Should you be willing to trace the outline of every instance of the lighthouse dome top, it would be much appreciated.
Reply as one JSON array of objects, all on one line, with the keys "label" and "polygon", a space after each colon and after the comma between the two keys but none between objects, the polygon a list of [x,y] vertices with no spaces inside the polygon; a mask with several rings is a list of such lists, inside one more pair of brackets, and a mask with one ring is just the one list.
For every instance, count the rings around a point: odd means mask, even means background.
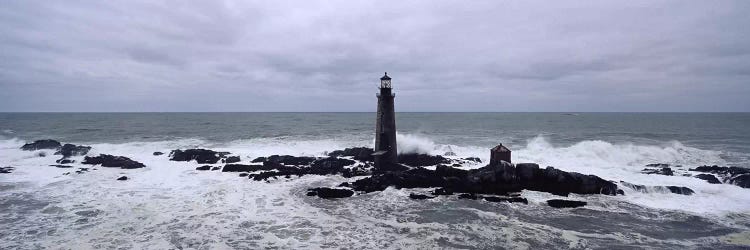
[{"label": "lighthouse dome top", "polygon": [[391,79],[387,74],[387,72],[385,72],[384,76],[379,79],[384,80],[391,80]]}]

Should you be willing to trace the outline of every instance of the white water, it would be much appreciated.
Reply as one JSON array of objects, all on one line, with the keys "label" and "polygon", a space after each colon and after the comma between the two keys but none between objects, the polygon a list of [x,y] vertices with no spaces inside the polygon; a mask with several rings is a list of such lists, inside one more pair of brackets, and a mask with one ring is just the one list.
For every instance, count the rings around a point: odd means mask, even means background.
[{"label": "white water", "polygon": [[[314,182],[341,183],[341,177],[311,176],[292,181],[254,182],[236,177],[236,173],[200,172],[193,170],[198,164],[168,161],[166,156],[152,156],[155,151],[167,152],[179,148],[204,147],[240,155],[245,163],[259,156],[279,154],[323,156],[325,152],[352,146],[370,146],[370,141],[348,141],[344,138],[327,140],[291,141],[285,138],[265,138],[218,144],[195,139],[157,142],[135,142],[120,144],[93,144],[89,156],[101,153],[126,156],[145,164],[148,168],[132,170],[98,168],[83,174],[61,175],[76,169],[61,169],[47,166],[60,157],[47,150],[46,157],[38,157],[39,152],[19,151],[25,141],[14,139],[0,140],[0,164],[17,168],[12,174],[0,174],[0,183],[20,184],[13,192],[31,192],[53,200],[43,208],[43,214],[35,214],[38,220],[48,220],[49,213],[62,215],[90,211],[107,211],[102,215],[88,218],[88,222],[76,221],[79,216],[65,217],[54,227],[76,227],[75,233],[61,229],[47,239],[39,242],[39,247],[53,247],[62,242],[88,248],[98,247],[92,242],[138,235],[127,245],[136,248],[169,248],[171,240],[194,243],[196,248],[226,248],[227,237],[246,237],[249,233],[265,245],[302,247],[326,244],[319,240],[333,237],[321,237],[315,225],[344,226],[346,219],[325,213],[302,202],[304,187]],[[689,187],[696,192],[692,197],[661,192],[642,193],[622,187],[628,195],[615,197],[595,196],[591,209],[618,210],[609,203],[626,202],[646,207],[674,211],[680,211],[720,220],[726,216],[750,213],[750,190],[727,184],[715,185],[692,177],[649,175],[639,173],[646,163],[683,164],[686,168],[706,164],[723,164],[718,152],[692,148],[674,141],[660,146],[617,144],[601,141],[582,141],[569,146],[556,146],[543,137],[535,137],[522,147],[514,147],[513,162],[533,162],[565,170],[597,175],[605,179],[645,185],[672,185]],[[398,139],[401,152],[441,154],[451,149],[459,157],[479,156],[486,163],[489,152],[487,148],[437,144],[425,136],[399,134]],[[25,230],[36,227],[40,231],[48,229],[45,225],[12,225],[9,232],[23,234]],[[527,196],[533,203],[542,203],[550,195],[528,191]],[[382,194],[367,194],[383,200],[394,201],[385,193],[395,191],[390,189]],[[232,232],[227,236],[227,228],[244,228],[248,231]],[[124,174],[131,179],[121,183],[114,179]],[[118,245],[114,240],[103,245]],[[75,163],[75,167],[92,167]],[[585,200],[588,196],[573,196]],[[344,239],[347,235],[334,235]],[[75,157],[78,163],[82,157]]]}]

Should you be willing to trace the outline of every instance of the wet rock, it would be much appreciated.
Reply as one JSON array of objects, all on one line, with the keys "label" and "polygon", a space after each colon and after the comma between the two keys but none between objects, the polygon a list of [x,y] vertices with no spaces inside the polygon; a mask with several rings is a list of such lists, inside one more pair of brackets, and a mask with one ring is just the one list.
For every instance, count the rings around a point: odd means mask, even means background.
[{"label": "wet rock", "polygon": [[308,165],[317,159],[314,157],[306,157],[302,156],[302,157],[287,155],[273,155],[268,157],[258,157],[251,162],[255,163],[264,162],[276,163],[286,165],[292,165],[297,166],[304,165]]},{"label": "wet rock", "polygon": [[750,174],[743,174],[741,175],[737,175],[729,179],[729,183],[744,188],[750,188]]},{"label": "wet rock", "polygon": [[373,167],[368,164],[364,165],[361,165],[354,167],[342,170],[342,176],[346,178],[349,178],[357,176],[362,176],[371,175],[372,173],[371,168]]},{"label": "wet rock", "polygon": [[122,181],[128,180],[128,177],[126,176],[122,176],[118,178],[115,180]]},{"label": "wet rock", "polygon": [[73,168],[73,166],[67,165],[60,165],[54,164],[56,165],[48,165],[51,166],[58,168]]},{"label": "wet rock", "polygon": [[701,166],[694,169],[690,169],[690,171],[702,172],[707,173],[711,173],[719,175],[727,183],[739,186],[743,188],[750,188],[750,169],[746,168],[734,167],[722,167],[715,165],[711,166]]},{"label": "wet rock", "polygon": [[477,169],[469,170],[462,170],[439,164],[434,171],[418,167],[403,171],[379,173],[367,178],[360,179],[352,183],[354,190],[368,192],[381,191],[390,186],[398,188],[421,188],[436,187],[449,188],[455,192],[468,193],[505,195],[510,192],[518,192],[525,189],[565,195],[569,193],[588,194],[598,194],[617,195],[617,185],[593,175],[584,175],[579,173],[562,171],[551,167],[544,169],[539,169],[537,164],[521,164],[517,167],[507,162],[502,162]]},{"label": "wet rock", "polygon": [[211,172],[212,171],[220,170],[221,168],[222,167],[217,167],[219,166],[211,168]]},{"label": "wet rock", "polygon": [[213,167],[209,165],[205,165],[203,166],[197,167],[196,170],[203,171],[209,170]]},{"label": "wet rock", "polygon": [[338,189],[321,187],[321,188],[308,189],[310,190],[308,191],[314,191],[318,197],[327,199],[338,198],[343,198],[352,196],[355,193],[351,190],[347,189]]},{"label": "wet rock", "polygon": [[433,190],[432,194],[435,195],[453,195],[454,193],[451,189],[447,188],[438,188],[434,190]]},{"label": "wet rock", "polygon": [[476,194],[472,193],[463,193],[458,196],[459,199],[466,199],[477,200],[479,198]]},{"label": "wet rock", "polygon": [[355,164],[356,162],[352,160],[334,157],[327,158],[316,160],[311,164],[310,174],[326,175],[329,174],[341,173],[344,169],[345,166],[349,166]]},{"label": "wet rock", "polygon": [[41,157],[46,157],[47,155],[46,153],[42,151],[43,152],[40,152],[36,153],[36,156]]},{"label": "wet rock", "polygon": [[409,198],[412,199],[418,200],[431,199],[436,198],[432,196],[423,195],[425,194],[420,194],[410,193]]},{"label": "wet rock", "polygon": [[165,154],[162,152],[156,151],[158,152],[153,152],[154,157],[155,156],[159,156]]},{"label": "wet rock", "polygon": [[691,189],[686,187],[672,186],[651,186],[639,185],[621,181],[620,183],[624,186],[628,187],[636,191],[644,193],[671,193],[685,195],[691,195],[695,192]]},{"label": "wet rock", "polygon": [[177,149],[172,151],[169,156],[171,161],[190,161],[194,160],[200,164],[213,164],[217,163],[220,159],[219,154],[220,153],[212,150],[204,149],[193,149],[181,150]]},{"label": "wet rock", "polygon": [[672,166],[670,164],[660,163],[654,163],[652,164],[647,164],[646,167],[655,168],[663,168]]},{"label": "wet rock", "polygon": [[712,184],[719,184],[723,183],[714,175],[710,174],[699,174],[695,176],[696,178],[704,180]]},{"label": "wet rock", "polygon": [[142,168],[146,166],[139,162],[135,161],[123,156],[116,156],[104,154],[100,154],[99,156],[93,157],[86,156],[81,164],[96,165],[100,165],[104,167],[118,167],[124,169],[131,169]]},{"label": "wet rock", "polygon": [[487,197],[483,197],[485,201],[494,202],[500,202],[519,203],[528,204],[528,200],[526,198],[516,197],[507,197],[485,196]]},{"label": "wet rock", "polygon": [[56,160],[56,163],[61,164],[67,164],[76,163],[74,162],[76,161],[72,160],[66,158],[63,158]]},{"label": "wet rock", "polygon": [[642,173],[647,174],[656,174],[669,176],[673,176],[674,174],[673,170],[669,167],[664,167],[662,168],[657,169],[651,168],[646,168],[641,171]]},{"label": "wet rock", "polygon": [[13,173],[11,172],[15,169],[12,167],[0,167],[0,174],[4,174]]},{"label": "wet rock", "polygon": [[43,149],[56,149],[60,147],[61,147],[61,143],[55,140],[47,139],[45,140],[38,140],[31,143],[28,143],[22,146],[21,149],[27,151],[31,151]]},{"label": "wet rock", "polygon": [[333,157],[352,157],[356,160],[361,161],[373,162],[375,158],[371,155],[375,152],[372,148],[362,147],[356,147],[352,148],[347,148],[343,150],[337,150],[332,152],[327,155]]},{"label": "wet rock", "polygon": [[250,174],[248,173],[241,173],[240,172],[239,177],[246,177]]},{"label": "wet rock", "polygon": [[234,163],[240,162],[241,160],[240,156],[230,156],[226,158],[225,162],[229,164]]},{"label": "wet rock", "polygon": [[413,154],[404,154],[398,155],[398,161],[403,164],[414,167],[428,166],[432,166],[440,164],[448,164],[452,162],[449,159],[439,155],[434,155],[411,153]]},{"label": "wet rock", "polygon": [[269,171],[267,170],[272,170],[276,169],[272,166],[264,165],[254,165],[234,164],[226,164],[222,170],[222,172],[253,172],[262,170]]},{"label": "wet rock", "polygon": [[85,155],[91,150],[91,146],[78,146],[71,144],[65,144],[57,150],[54,154],[57,155],[62,155],[64,159],[65,158],[75,156],[81,156]]},{"label": "wet rock", "polygon": [[552,207],[557,208],[572,208],[581,207],[587,205],[587,202],[582,201],[564,200],[557,199],[547,200],[547,204]]}]

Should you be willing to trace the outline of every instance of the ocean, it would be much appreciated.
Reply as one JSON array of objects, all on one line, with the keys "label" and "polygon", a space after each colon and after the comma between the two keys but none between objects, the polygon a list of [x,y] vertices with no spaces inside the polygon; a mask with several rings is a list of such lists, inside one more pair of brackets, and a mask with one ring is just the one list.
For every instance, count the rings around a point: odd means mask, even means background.
[{"label": "ocean", "polygon": [[[411,200],[408,194],[430,189],[390,189],[333,200],[305,196],[308,188],[335,185],[348,180],[340,176],[309,176],[265,182],[236,177],[237,173],[195,171],[198,163],[169,161],[166,155],[156,156],[152,153],[197,147],[231,152],[247,163],[256,157],[283,154],[299,156],[323,156],[330,151],[357,146],[374,146],[375,113],[0,113],[0,167],[14,167],[13,173],[0,174],[0,249],[256,249],[261,248],[284,249],[337,248],[476,249],[499,248],[528,249],[647,248],[670,249],[714,248],[745,249],[750,248],[750,190],[729,184],[710,184],[694,177],[641,174],[646,164],[665,163],[684,170],[703,165],[750,167],[750,113],[396,113],[399,152],[443,155],[451,151],[458,157],[477,157],[488,163],[490,148],[500,143],[511,149],[513,163],[532,162],[569,171],[596,175],[606,180],[656,186],[685,186],[695,191],[694,195],[680,195],[667,192],[640,192],[622,187],[626,194],[617,196],[572,194],[565,199],[588,201],[586,207],[570,209],[551,208],[544,201],[560,197],[536,191],[523,191],[530,204],[498,203],[444,196],[428,200]],[[108,154],[125,156],[145,164],[147,168],[127,170],[106,168],[64,175],[72,170],[50,167],[58,157],[50,150],[22,152],[20,146],[41,138],[93,147],[88,155]],[[461,168],[479,168],[485,164],[470,164]],[[71,165],[82,168],[80,156]],[[124,174],[129,181],[114,181]]]}]

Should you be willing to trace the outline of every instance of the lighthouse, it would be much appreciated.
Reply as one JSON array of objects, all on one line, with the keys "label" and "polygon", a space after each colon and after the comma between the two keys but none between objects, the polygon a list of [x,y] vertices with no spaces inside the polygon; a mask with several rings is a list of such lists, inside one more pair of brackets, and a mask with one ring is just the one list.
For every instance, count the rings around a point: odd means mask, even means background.
[{"label": "lighthouse", "polygon": [[397,163],[397,151],[396,132],[395,119],[394,98],[395,96],[392,91],[391,79],[386,72],[384,76],[380,78],[380,92],[376,95],[378,99],[376,126],[375,144],[374,151],[375,164],[377,168],[386,167],[391,164]]}]

